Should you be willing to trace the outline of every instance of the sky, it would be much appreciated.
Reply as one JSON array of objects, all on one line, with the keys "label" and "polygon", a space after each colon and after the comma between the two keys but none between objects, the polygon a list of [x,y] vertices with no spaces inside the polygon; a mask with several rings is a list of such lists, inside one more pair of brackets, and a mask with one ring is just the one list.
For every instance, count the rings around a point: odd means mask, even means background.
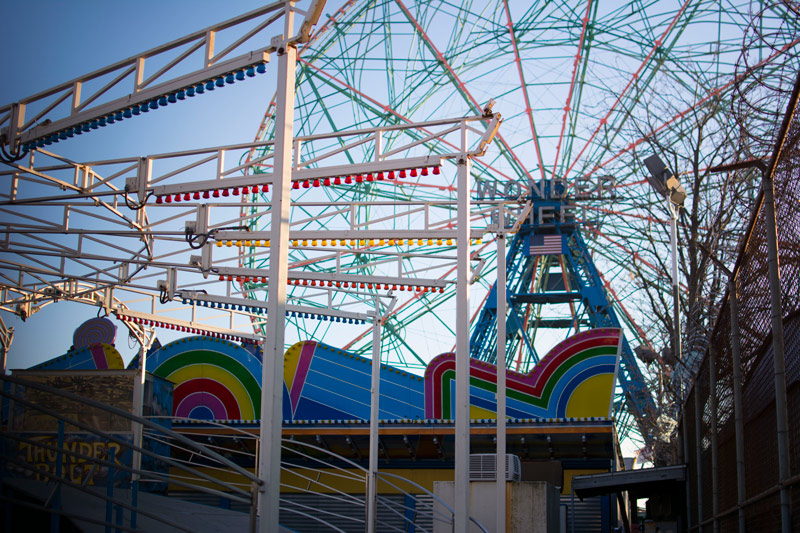
[{"label": "sky", "polygon": [[[5,105],[193,32],[265,5],[257,0],[222,2],[207,0],[160,2],[147,0],[133,3],[114,0],[78,0],[70,1],[37,0],[29,2],[0,2],[0,46],[9,53],[0,54],[0,105]],[[134,156],[252,141],[274,90],[270,84],[276,65],[271,64],[266,74],[228,88],[151,113],[51,147],[52,151],[79,161]],[[60,302],[46,307],[23,322],[12,313],[0,312],[5,325],[14,328],[15,336],[8,356],[7,369],[26,368],[65,353],[71,347],[73,331],[86,320],[97,316],[98,308],[82,304]],[[126,364],[139,348],[127,338],[127,330],[118,326],[116,345]],[[168,333],[159,332],[161,343],[170,340]]]}]

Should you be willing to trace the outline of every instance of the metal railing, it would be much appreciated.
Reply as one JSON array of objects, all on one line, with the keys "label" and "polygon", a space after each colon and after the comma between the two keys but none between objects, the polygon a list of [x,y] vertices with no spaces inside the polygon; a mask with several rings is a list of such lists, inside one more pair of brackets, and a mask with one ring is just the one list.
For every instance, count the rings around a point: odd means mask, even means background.
[{"label": "metal railing", "polygon": [[[51,531],[59,531],[61,518],[103,526],[108,531],[137,531],[142,517],[184,532],[194,529],[139,505],[140,490],[169,492],[171,496],[200,495],[208,500],[223,500],[249,511],[249,529],[255,531],[257,519],[258,489],[262,483],[255,471],[259,449],[257,436],[246,429],[210,421],[164,416],[138,417],[116,407],[35,381],[9,376],[0,376],[0,396],[6,414],[0,439],[0,505],[5,505],[7,517],[16,505],[51,515]],[[282,520],[305,526],[323,526],[334,531],[366,531],[369,470],[320,446],[283,438],[281,466],[282,474],[280,509]],[[378,531],[431,531],[435,523],[454,529],[454,509],[423,486],[395,474],[379,471],[376,526]],[[134,445],[133,432],[111,431],[76,416],[68,416],[60,406],[68,402],[143,426],[143,445]],[[64,510],[62,495],[67,489],[100,501],[105,507],[105,518]],[[40,505],[23,496],[29,488],[19,479],[31,479],[46,483],[47,496]],[[174,421],[195,423],[178,432],[165,425]],[[37,418],[39,430],[32,430],[20,413]],[[136,466],[133,451],[142,455],[141,465]],[[478,521],[470,519],[482,531],[487,531]],[[301,502],[296,493],[312,499]],[[97,485],[105,481],[105,490]],[[91,417],[96,423],[101,417]]]},{"label": "metal railing", "polygon": [[[339,509],[352,506],[347,512],[335,512],[317,507],[313,510],[317,515],[312,519],[317,520],[320,513],[329,516],[330,521],[348,523],[360,530],[366,530],[366,510],[364,506],[368,496],[368,470],[357,463],[332,453],[325,449],[311,444],[283,438],[283,452],[282,469],[308,485],[304,488],[296,484],[282,483],[282,491],[300,491],[310,494],[316,494],[320,501],[336,501]],[[412,529],[423,532],[432,531],[421,524],[441,523],[452,529],[454,525],[454,510],[445,502],[421,485],[396,474],[377,471],[377,531],[406,531]],[[302,504],[281,497],[281,511],[306,515]],[[364,495],[363,499],[352,490],[345,491],[337,487],[343,482],[355,483],[361,487]],[[386,496],[387,492],[404,496],[404,503],[399,504]],[[487,531],[477,520],[469,518],[481,531]]]},{"label": "metal railing", "polygon": [[[123,410],[70,392],[32,381],[9,376],[0,376],[0,394],[9,405],[9,414],[21,409],[57,421],[56,446],[41,440],[49,432],[33,432],[23,426],[6,425],[2,434],[2,469],[5,486],[14,487],[13,477],[33,478],[53,484],[52,495],[38,509],[56,516],[65,516],[105,526],[106,530],[135,531],[138,517],[142,516],[182,531],[194,531],[168,518],[141,508],[138,503],[140,485],[149,482],[167,483],[241,502],[251,509],[250,529],[254,531],[257,500],[257,488],[262,482],[251,472],[206,446],[151,420],[135,416]],[[193,463],[173,458],[171,448],[166,448],[166,454],[153,451],[147,441],[140,447],[133,443],[132,434],[107,432],[86,421],[64,415],[57,410],[58,402],[74,402],[144,426],[151,438],[156,435],[177,443],[196,456]],[[66,513],[61,507],[61,496],[65,486],[102,501],[106,504],[106,520]],[[249,489],[226,482],[203,471],[196,466],[201,460],[242,476],[250,483]],[[137,452],[148,459],[153,468],[135,467],[132,460],[127,461],[119,456],[129,451]],[[90,447],[93,453],[83,453],[81,445],[65,446],[66,436],[83,436],[84,440],[100,444]],[[80,473],[77,480],[71,479],[63,465],[90,465],[91,476]],[[106,492],[98,491],[89,487],[99,473],[105,474]],[[3,493],[0,498],[10,504],[32,507],[22,499]],[[30,401],[25,394],[29,388],[37,391],[37,401]],[[164,468],[185,472],[184,480],[173,475]],[[114,497],[121,489],[127,498]],[[33,459],[37,456],[45,460],[37,462]]]}]

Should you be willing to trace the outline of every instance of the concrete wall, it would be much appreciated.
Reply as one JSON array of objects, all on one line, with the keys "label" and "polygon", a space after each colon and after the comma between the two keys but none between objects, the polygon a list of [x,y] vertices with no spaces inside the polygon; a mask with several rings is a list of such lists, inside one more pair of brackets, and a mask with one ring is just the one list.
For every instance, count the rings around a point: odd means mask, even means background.
[{"label": "concrete wall", "polygon": [[[559,490],[547,482],[506,482],[506,533],[560,533],[559,499]],[[495,528],[496,520],[496,483],[488,481],[470,482],[471,511],[470,515],[478,521],[491,533],[498,533]],[[434,494],[453,508],[454,494],[454,482],[444,481],[434,483]],[[451,527],[441,522],[434,522],[434,533],[451,533]],[[469,531],[480,532],[479,528],[473,525]],[[438,505],[437,511],[450,514]]]}]

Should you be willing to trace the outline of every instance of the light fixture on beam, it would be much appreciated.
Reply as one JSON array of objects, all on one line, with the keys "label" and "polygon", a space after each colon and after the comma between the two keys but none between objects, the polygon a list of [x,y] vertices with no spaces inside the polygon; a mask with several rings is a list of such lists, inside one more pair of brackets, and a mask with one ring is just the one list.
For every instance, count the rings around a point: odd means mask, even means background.
[{"label": "light fixture on beam", "polygon": [[651,186],[661,195],[669,198],[670,202],[674,205],[679,207],[683,207],[687,194],[680,182],[673,172],[669,170],[661,159],[657,155],[653,155],[643,160],[649,172],[647,179]]}]

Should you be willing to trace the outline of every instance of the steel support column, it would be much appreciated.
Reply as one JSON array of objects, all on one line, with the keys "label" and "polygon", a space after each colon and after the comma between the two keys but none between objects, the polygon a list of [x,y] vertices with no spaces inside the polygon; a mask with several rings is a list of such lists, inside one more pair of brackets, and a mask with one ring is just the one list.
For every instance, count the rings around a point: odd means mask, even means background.
[{"label": "steel support column", "polygon": [[768,171],[763,174],[762,186],[764,195],[764,211],[768,252],[768,270],[770,283],[772,339],[774,374],[775,402],[777,427],[778,470],[779,474],[782,533],[792,532],[791,515],[791,500],[789,489],[785,484],[791,475],[790,468],[785,356],[782,303],[774,193],[774,185],[771,173]]},{"label": "steel support column", "polygon": [[697,494],[697,525],[702,523],[704,514],[703,503],[703,479],[702,470],[703,466],[702,457],[702,412],[699,395],[699,387],[696,387],[693,393],[695,437],[695,450],[696,470],[697,476],[696,480]]},{"label": "steel support column", "polygon": [[[144,388],[146,377],[146,367],[147,341],[143,339],[141,343],[138,358],[139,366],[136,381],[134,382],[133,399],[133,415],[139,417],[143,417],[144,392]],[[132,474],[132,481],[136,482],[140,479],[141,461],[141,454],[138,450],[134,450],[132,457],[132,467],[134,471]],[[137,422],[132,422],[133,440],[134,445],[138,447],[142,447],[143,441],[143,428],[141,424]],[[146,339],[146,330],[144,336]]]},{"label": "steel support column", "polygon": [[737,492],[738,518],[738,529],[740,533],[746,533],[744,503],[746,499],[744,444],[743,404],[740,332],[738,318],[738,289],[736,280],[732,275],[728,281],[729,293],[731,336],[731,343],[733,374],[734,413],[735,429]]},{"label": "steel support column", "polygon": [[501,204],[499,221],[500,229],[496,239],[497,249],[497,289],[496,294],[497,302],[497,317],[496,368],[497,372],[496,385],[496,411],[497,415],[496,432],[496,474],[497,490],[496,513],[496,531],[500,533],[505,531],[506,521],[506,378],[507,371],[506,356],[506,247],[504,231],[504,210]]},{"label": "steel support column", "polygon": [[296,47],[284,44],[293,31],[293,14],[288,4],[285,13],[284,41],[278,53],[277,102],[275,115],[273,189],[271,211],[271,244],[269,258],[268,312],[262,362],[262,396],[260,434],[259,476],[263,483],[260,494],[259,509],[259,529],[260,533],[277,532],[279,527],[280,473],[282,422],[283,365],[288,265],[288,257],[292,160],[293,118],[295,93]]},{"label": "steel support column", "polygon": [[367,514],[367,533],[372,533],[376,532],[377,502],[378,441],[379,435],[379,411],[380,389],[381,345],[381,322],[378,311],[378,306],[376,305],[376,313],[373,325],[372,361],[371,376],[370,403],[369,452],[368,487]]},{"label": "steel support column", "polygon": [[[687,465],[687,473],[690,455],[688,431],[688,425],[686,413],[687,404],[684,402],[680,419],[681,418],[683,430],[678,432],[683,435],[682,443],[683,445],[681,448],[683,457],[682,458],[683,463]],[[687,528],[691,528],[692,522],[691,499],[691,477],[687,474],[685,483],[686,503],[686,520]]]},{"label": "steel support column", "polygon": [[[156,337],[155,328],[142,328],[141,336],[137,335],[140,346],[138,358],[138,371],[133,393],[133,415],[144,418],[144,394],[146,379],[146,359],[147,353]],[[130,521],[131,527],[136,528],[138,516],[138,502],[139,482],[141,478],[142,462],[142,453],[135,449],[132,454],[131,493],[131,505],[134,509],[130,511]],[[143,448],[143,424],[136,422],[131,422],[133,434],[133,444],[139,448]]]},{"label": "steel support column", "polygon": [[469,466],[470,441],[469,384],[470,359],[469,334],[470,309],[469,302],[469,283],[471,275],[470,260],[470,183],[471,161],[467,153],[468,130],[465,124],[461,131],[461,141],[462,153],[458,161],[457,192],[457,282],[456,311],[456,384],[455,431],[455,478],[454,489],[455,531],[468,532],[470,508]]},{"label": "steel support column", "polygon": [[711,346],[709,350],[709,381],[710,391],[709,395],[711,415],[711,443],[712,465],[712,506],[713,528],[714,533],[719,533],[719,501],[720,497],[719,476],[718,423],[717,425],[718,406],[716,390],[717,374],[716,366],[717,350],[716,346]]},{"label": "steel support column", "polygon": [[0,375],[5,375],[6,371],[8,352],[13,341],[14,333],[14,328],[6,326],[1,317],[0,318]]}]

